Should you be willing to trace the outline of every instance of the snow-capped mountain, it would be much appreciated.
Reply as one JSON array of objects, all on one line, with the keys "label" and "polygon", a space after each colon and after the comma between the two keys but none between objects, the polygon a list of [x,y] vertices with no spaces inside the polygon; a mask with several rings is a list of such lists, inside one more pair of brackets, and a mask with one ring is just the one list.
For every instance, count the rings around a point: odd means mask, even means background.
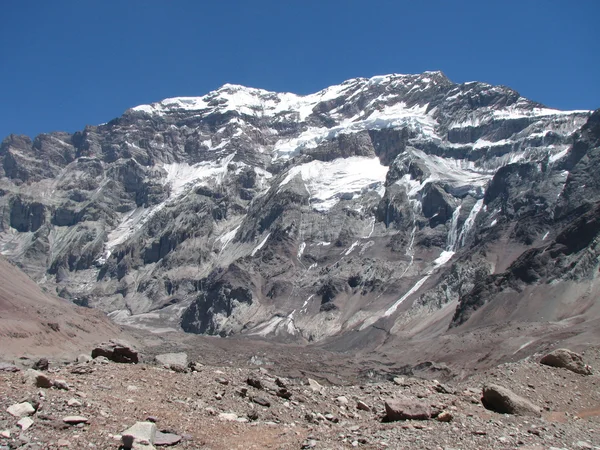
[{"label": "snow-capped mountain", "polygon": [[[117,322],[160,330],[182,329],[193,333],[252,335],[284,340],[315,341],[352,334],[376,341],[374,329],[400,336],[443,331],[473,321],[507,320],[514,310],[526,315],[528,301],[521,292],[546,292],[547,283],[588,283],[596,289],[598,246],[594,235],[580,246],[568,240],[582,237],[567,230],[584,217],[594,222],[599,190],[594,172],[598,142],[598,112],[554,110],[524,98],[509,88],[476,82],[455,84],[438,71],[416,75],[393,75],[353,79],[308,96],[272,92],[229,84],[202,97],[179,97],[133,108],[105,125],[87,127],[76,134],[50,133],[35,138],[11,135],[1,143],[0,251],[48,289],[77,303],[103,309]],[[553,309],[545,305],[549,318],[563,313],[558,299]],[[481,312],[497,301],[492,318]],[[359,345],[348,340],[341,347]]]}]

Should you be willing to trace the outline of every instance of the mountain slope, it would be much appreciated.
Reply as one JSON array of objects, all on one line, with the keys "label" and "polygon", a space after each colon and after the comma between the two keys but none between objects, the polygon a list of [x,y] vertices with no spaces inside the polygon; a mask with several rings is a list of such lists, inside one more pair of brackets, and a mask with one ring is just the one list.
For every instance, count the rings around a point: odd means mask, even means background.
[{"label": "mountain slope", "polygon": [[[594,175],[598,112],[553,110],[524,98],[509,88],[475,82],[456,85],[438,71],[415,75],[392,75],[353,79],[305,97],[228,84],[204,97],[176,98],[133,108],[114,121],[73,134],[55,133],[38,136],[34,141],[11,135],[0,146],[2,160],[0,238],[2,254],[21,265],[37,281],[76,303],[102,308],[117,322],[159,331],[177,329],[206,334],[235,334],[307,342],[353,333],[369,341],[373,329],[397,336],[414,336],[424,332],[446,333],[449,327],[464,327],[482,314],[473,312],[494,301],[506,287],[491,288],[500,278],[509,280],[528,253],[558,239],[562,231],[600,200]],[[589,260],[584,271],[560,270],[554,276],[595,283],[597,271]],[[586,251],[595,256],[594,237],[562,259],[559,265],[578,264]],[[540,285],[550,280],[547,275],[519,282]],[[527,300],[512,286],[517,304]]]},{"label": "mountain slope", "polygon": [[69,302],[44,293],[34,282],[21,271],[0,257],[0,340],[2,344],[2,358],[29,356],[75,356],[80,352],[87,353],[94,344],[119,336],[121,332],[120,328],[111,322],[99,311],[74,306]]}]

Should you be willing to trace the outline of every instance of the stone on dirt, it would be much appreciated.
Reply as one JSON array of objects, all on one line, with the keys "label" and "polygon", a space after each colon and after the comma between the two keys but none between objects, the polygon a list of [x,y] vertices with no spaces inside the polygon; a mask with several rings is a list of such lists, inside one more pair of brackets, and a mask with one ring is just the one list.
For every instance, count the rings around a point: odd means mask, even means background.
[{"label": "stone on dirt", "polygon": [[34,421],[29,417],[22,417],[17,423],[18,427],[19,427],[24,431],[25,431],[31,427],[33,425]]},{"label": "stone on dirt", "polygon": [[592,373],[591,367],[585,364],[581,355],[567,349],[561,348],[562,349],[557,349],[547,354],[541,358],[540,363],[544,365],[561,368],[564,368],[573,372],[584,375],[591,375]]},{"label": "stone on dirt", "polygon": [[120,363],[139,363],[139,355],[136,349],[130,344],[124,341],[112,339],[109,342],[101,344],[92,350],[91,356],[94,358],[101,356],[105,357],[112,361]]},{"label": "stone on dirt", "polygon": [[404,397],[385,400],[386,420],[390,421],[407,420],[426,420],[431,418],[431,410],[428,405],[415,399]]},{"label": "stone on dirt", "polygon": [[157,430],[155,435],[154,444],[156,446],[170,446],[175,445],[181,441],[182,437],[174,433],[162,432]]},{"label": "stone on dirt", "polygon": [[541,416],[541,409],[528,400],[516,394],[510,390],[501,386],[489,384],[483,387],[482,396],[482,402],[485,408],[503,414],[511,414],[523,416],[532,416],[537,417]]},{"label": "stone on dirt", "polygon": [[31,415],[35,412],[35,408],[28,402],[24,402],[22,403],[14,404],[7,408],[7,412],[13,416],[19,418]]},{"label": "stone on dirt", "polygon": [[62,421],[67,424],[72,425],[76,425],[82,423],[88,423],[89,421],[90,420],[85,417],[81,416],[65,416],[67,417],[63,417]]},{"label": "stone on dirt", "polygon": [[48,370],[49,366],[49,362],[47,358],[41,358],[34,363],[32,367],[34,370],[38,370],[42,371],[44,370]]},{"label": "stone on dirt", "polygon": [[127,449],[134,448],[134,445],[139,444],[145,446],[152,446],[154,443],[157,430],[156,425],[151,422],[138,422],[123,432],[121,438],[123,446]]},{"label": "stone on dirt", "polygon": [[42,388],[49,388],[53,386],[52,380],[48,376],[41,372],[33,369],[28,369],[25,373],[25,377],[27,382],[37,387]]},{"label": "stone on dirt", "polygon": [[172,365],[177,365],[187,367],[188,363],[188,355],[184,352],[179,352],[175,353],[168,353],[156,355],[155,357],[156,363],[169,367]]}]

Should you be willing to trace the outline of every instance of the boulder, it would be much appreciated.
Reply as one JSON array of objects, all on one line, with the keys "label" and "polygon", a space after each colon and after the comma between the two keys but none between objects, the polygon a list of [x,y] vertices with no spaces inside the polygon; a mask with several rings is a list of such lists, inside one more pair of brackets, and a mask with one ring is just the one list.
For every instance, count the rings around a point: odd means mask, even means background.
[{"label": "boulder", "polygon": [[482,402],[485,408],[500,413],[507,414],[511,414],[523,416],[532,416],[537,417],[541,416],[541,408],[535,405],[528,400],[518,395],[506,388],[496,385],[490,384],[483,387],[482,398]]},{"label": "boulder", "polygon": [[169,367],[173,365],[186,367],[188,364],[188,355],[182,351],[177,353],[169,353],[157,355],[155,359],[157,363]]},{"label": "boulder", "polygon": [[407,420],[426,420],[431,418],[431,411],[430,406],[418,400],[406,397],[402,397],[385,400],[386,420],[390,421]]},{"label": "boulder", "polygon": [[554,367],[564,368],[573,372],[584,375],[591,375],[592,371],[590,366],[585,364],[581,355],[578,354],[567,349],[557,349],[545,355],[540,361],[541,364]]},{"label": "boulder", "polygon": [[154,445],[157,429],[155,424],[151,422],[137,422],[136,424],[126,430],[122,434],[122,443],[124,448],[129,449],[133,448],[139,444],[143,446],[152,446]]},{"label": "boulder", "polygon": [[124,341],[111,339],[108,343],[103,343],[93,349],[91,354],[92,358],[96,358],[102,356],[112,361],[120,363],[139,363],[139,356],[137,350],[130,344]]}]

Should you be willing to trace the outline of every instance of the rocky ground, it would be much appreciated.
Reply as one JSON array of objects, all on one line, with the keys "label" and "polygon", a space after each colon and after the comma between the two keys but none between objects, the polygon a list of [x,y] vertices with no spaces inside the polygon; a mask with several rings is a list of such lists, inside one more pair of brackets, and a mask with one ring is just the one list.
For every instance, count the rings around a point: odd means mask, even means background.
[{"label": "rocky ground", "polygon": [[[81,448],[120,449],[124,431],[138,422],[152,422],[174,442],[172,449],[211,449],[390,448],[465,449],[498,448],[507,449],[600,448],[600,347],[592,347],[583,352],[584,365],[574,359],[574,370],[593,373],[586,376],[566,369],[539,364],[540,354],[482,371],[460,381],[440,381],[403,376],[369,382],[355,378],[346,378],[333,385],[325,369],[322,375],[282,377],[292,372],[276,362],[267,366],[257,359],[232,365],[215,365],[210,358],[189,361],[186,353],[140,357],[137,364],[115,363],[102,355],[93,360],[84,355],[76,362],[51,360],[47,370],[42,360],[40,374],[30,370],[35,361],[28,359],[13,360],[14,366],[4,365],[0,371],[0,449],[16,448],[33,449]],[[481,394],[486,385],[487,408],[513,408],[513,414],[500,414],[484,407]],[[508,400],[489,396],[489,391],[501,392],[503,387],[510,390]],[[164,434],[153,443],[158,447]]]}]

